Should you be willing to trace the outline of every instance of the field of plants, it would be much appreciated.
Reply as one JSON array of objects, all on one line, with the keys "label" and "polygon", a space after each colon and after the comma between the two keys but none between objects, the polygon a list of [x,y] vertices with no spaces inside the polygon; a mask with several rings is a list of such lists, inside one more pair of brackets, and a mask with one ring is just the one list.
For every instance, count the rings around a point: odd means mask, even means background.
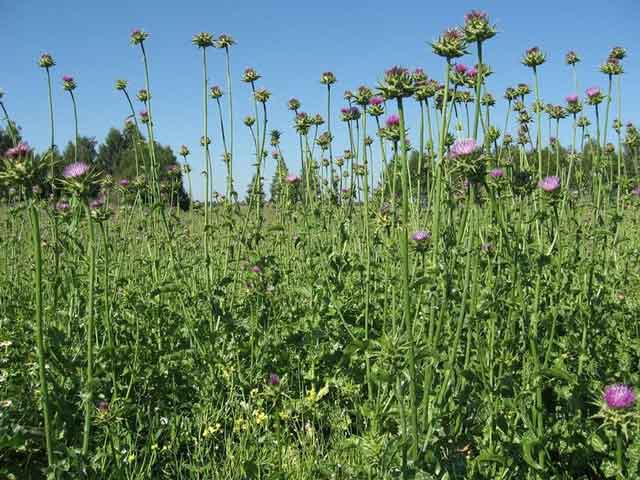
[{"label": "field of plants", "polygon": [[[604,479],[640,479],[640,436],[636,387],[640,382],[640,241],[640,131],[622,116],[623,47],[615,47],[603,55],[601,86],[580,86],[580,53],[560,53],[572,90],[559,105],[540,97],[548,54],[536,46],[522,53],[521,78],[503,92],[490,92],[492,70],[483,54],[498,32],[486,12],[470,11],[458,27],[448,29],[428,45],[443,67],[438,73],[396,66],[343,94],[333,72],[318,73],[327,110],[309,115],[295,97],[288,102],[292,124],[280,126],[299,141],[299,149],[285,152],[269,119],[270,96],[257,70],[248,67],[240,79],[231,77],[235,39],[203,32],[193,36],[194,52],[202,58],[202,129],[200,146],[179,147],[180,161],[168,163],[155,138],[149,65],[154,38],[136,29],[129,40],[141,60],[139,76],[146,88],[130,93],[125,79],[115,82],[129,121],[124,139],[130,148],[129,175],[82,159],[76,114],[74,145],[64,157],[56,152],[52,89],[63,88],[76,111],[76,78],[59,76],[51,53],[37,59],[51,116],[51,148],[38,153],[23,141],[11,116],[12,96],[0,94],[3,117],[0,157],[0,479]],[[244,201],[238,193],[233,169],[243,162],[256,170]],[[210,85],[207,61],[212,54],[224,56],[223,86]],[[251,132],[254,159],[237,159],[238,128]],[[251,93],[253,116],[238,118],[233,98]],[[276,168],[268,195],[264,173],[267,161]],[[191,199],[194,182],[203,182],[204,201]],[[213,174],[225,179],[224,192],[214,192]],[[504,119],[495,114],[497,101],[506,107]],[[337,152],[337,137],[350,146]],[[420,113],[409,122],[408,106]]]}]

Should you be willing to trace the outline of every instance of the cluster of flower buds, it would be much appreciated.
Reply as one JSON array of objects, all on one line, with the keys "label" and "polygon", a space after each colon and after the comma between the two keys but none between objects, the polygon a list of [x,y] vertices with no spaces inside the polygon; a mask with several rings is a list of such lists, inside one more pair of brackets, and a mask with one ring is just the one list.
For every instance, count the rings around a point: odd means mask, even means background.
[{"label": "cluster of flower buds", "polygon": [[212,99],[218,99],[223,96],[223,92],[220,86],[215,85],[210,88],[210,95]]},{"label": "cluster of flower buds", "polygon": [[536,68],[538,66],[543,64],[546,60],[546,56],[544,52],[538,47],[532,47],[526,51],[523,57],[522,62],[524,65],[532,68]]},{"label": "cluster of flower buds", "polygon": [[399,66],[395,66],[385,72],[384,79],[378,84],[378,89],[384,98],[388,99],[409,97],[413,95],[415,91],[415,88],[412,76],[407,69]]},{"label": "cluster of flower buds", "polygon": [[43,68],[48,69],[52,67],[56,64],[52,56],[48,53],[43,53],[40,57],[38,61],[39,66]]},{"label": "cluster of flower buds", "polygon": [[254,97],[257,102],[264,104],[268,101],[271,96],[271,92],[268,90],[264,88],[258,88],[254,93]]},{"label": "cluster of flower buds", "polygon": [[132,44],[137,45],[141,45],[149,36],[149,34],[143,30],[139,29],[135,29],[131,32],[130,39]]},{"label": "cluster of flower buds", "polygon": [[215,46],[218,48],[223,49],[227,49],[232,46],[236,43],[234,39],[229,35],[224,33],[219,35],[219,36],[215,42]]},{"label": "cluster of flower buds", "polygon": [[354,107],[345,107],[341,108],[341,117],[342,121],[346,122],[355,121],[359,119],[361,115],[360,111],[357,107],[353,106]]},{"label": "cluster of flower buds", "polygon": [[322,74],[320,80],[321,84],[329,86],[335,84],[336,82],[336,78],[333,72],[328,71],[323,73]]},{"label": "cluster of flower buds", "polygon": [[460,57],[466,54],[467,40],[464,32],[456,27],[445,31],[436,41],[431,44],[434,53],[442,57],[449,59]]},{"label": "cluster of flower buds", "polygon": [[250,68],[246,68],[244,72],[243,71],[242,81],[246,83],[253,83],[260,79],[261,77],[254,68],[248,67]]},{"label": "cluster of flower buds", "polygon": [[483,42],[493,37],[497,34],[495,27],[490,24],[487,13],[477,10],[473,10],[465,15],[463,28],[467,42]]},{"label": "cluster of flower buds", "polygon": [[77,85],[73,77],[66,75],[62,77],[63,83],[63,89],[70,92],[76,89]]}]

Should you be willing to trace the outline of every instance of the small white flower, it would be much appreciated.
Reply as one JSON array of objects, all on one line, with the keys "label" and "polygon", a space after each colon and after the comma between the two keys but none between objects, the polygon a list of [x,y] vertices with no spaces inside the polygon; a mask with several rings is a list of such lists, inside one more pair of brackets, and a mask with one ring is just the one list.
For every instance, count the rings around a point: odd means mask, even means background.
[{"label": "small white flower", "polygon": [[6,348],[11,346],[12,344],[13,346],[13,342],[9,340],[4,341],[0,342],[0,348]]},{"label": "small white flower", "polygon": [[161,425],[167,425],[168,423],[168,418],[166,417],[161,417],[160,420]]}]

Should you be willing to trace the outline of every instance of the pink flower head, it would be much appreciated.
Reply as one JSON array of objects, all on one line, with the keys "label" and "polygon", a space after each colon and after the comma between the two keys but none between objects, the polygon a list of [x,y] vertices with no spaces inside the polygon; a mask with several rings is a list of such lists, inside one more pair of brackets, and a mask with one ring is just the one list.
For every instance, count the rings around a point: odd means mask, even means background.
[{"label": "pink flower head", "polygon": [[57,203],[55,207],[57,211],[62,212],[68,211],[70,207],[69,203],[66,201],[63,200],[58,202]]},{"label": "pink flower head", "polygon": [[600,94],[600,90],[599,87],[588,87],[586,91],[586,95],[590,98],[592,98]]},{"label": "pink flower head", "polygon": [[129,181],[128,179],[124,178],[119,181],[119,185],[124,188],[128,187],[130,182]]},{"label": "pink flower head", "polygon": [[640,197],[640,185],[637,185],[631,192],[631,194],[637,197]]},{"label": "pink flower head", "polygon": [[489,172],[489,176],[492,178],[496,179],[504,177],[505,173],[503,169],[501,168],[495,168]]},{"label": "pink flower head", "polygon": [[62,77],[63,82],[73,82],[74,80],[73,76],[65,75]]},{"label": "pink flower head", "polygon": [[385,121],[387,127],[390,127],[399,126],[400,122],[400,118],[397,114],[392,114],[387,118],[386,123]]},{"label": "pink flower head", "polygon": [[626,409],[632,407],[636,401],[636,394],[632,386],[621,384],[615,384],[606,387],[603,394],[603,398],[608,408],[615,409]]},{"label": "pink flower head", "polygon": [[414,232],[411,237],[412,240],[417,243],[422,243],[427,241],[431,239],[431,233],[427,231],[423,230],[419,230],[419,231]]},{"label": "pink flower head", "polygon": [[63,169],[63,176],[68,179],[73,178],[77,178],[81,177],[87,173],[90,169],[89,165],[81,161],[75,162],[68,165]]},{"label": "pink flower head", "polygon": [[287,183],[291,184],[295,184],[299,182],[300,178],[299,176],[292,174],[290,176],[289,174],[286,178]]},{"label": "pink flower head", "polygon": [[21,141],[18,145],[9,149],[5,152],[5,156],[9,158],[15,158],[22,157],[28,155],[31,151],[29,144]]},{"label": "pink flower head", "polygon": [[574,94],[573,94],[566,96],[566,100],[568,104],[574,104],[578,103],[579,98],[578,95]]},{"label": "pink flower head", "polygon": [[254,265],[251,269],[252,272],[258,274],[262,273],[262,269],[258,265]]},{"label": "pink flower head", "polygon": [[451,147],[450,150],[451,157],[455,158],[463,156],[471,155],[479,151],[481,148],[472,137],[466,139],[456,140]]},{"label": "pink flower head", "polygon": [[146,110],[144,110],[140,112],[140,117],[144,119],[147,119],[148,117],[148,111]]},{"label": "pink flower head", "polygon": [[369,100],[369,104],[373,106],[377,106],[383,104],[384,100],[383,97],[379,96],[374,96]]},{"label": "pink flower head", "polygon": [[268,381],[269,385],[274,386],[276,386],[280,384],[280,376],[275,373],[270,373]]},{"label": "pink flower head", "polygon": [[455,65],[454,69],[456,73],[463,74],[467,72],[468,68],[465,64],[459,63]]},{"label": "pink flower head", "polygon": [[94,199],[90,201],[89,205],[90,209],[98,209],[104,206],[104,198],[101,196],[99,196]]},{"label": "pink flower head", "polygon": [[342,115],[343,114],[346,115],[350,113],[350,108],[348,107],[342,107],[340,111]]},{"label": "pink flower head", "polygon": [[478,73],[478,70],[476,66],[473,66],[466,71],[466,75],[471,78],[475,78]]},{"label": "pink flower head", "polygon": [[561,185],[561,179],[557,176],[548,176],[539,181],[538,186],[543,190],[548,193],[553,193],[558,191]]},{"label": "pink flower head", "polygon": [[479,10],[471,10],[471,11],[466,14],[465,13],[464,19],[465,23],[467,23],[474,20],[482,20],[487,21],[488,17],[487,13]]}]

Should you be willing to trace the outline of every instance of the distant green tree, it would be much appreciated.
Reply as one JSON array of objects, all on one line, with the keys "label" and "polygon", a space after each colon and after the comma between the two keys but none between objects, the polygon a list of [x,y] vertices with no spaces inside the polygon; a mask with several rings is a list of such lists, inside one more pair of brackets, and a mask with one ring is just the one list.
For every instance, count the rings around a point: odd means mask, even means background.
[{"label": "distant green tree", "polygon": [[[79,137],[78,156],[78,161],[81,161],[94,166],[97,155],[96,146],[97,148],[98,142],[94,137],[81,136]],[[75,159],[75,143],[70,141],[67,144],[62,154],[62,160],[65,165],[72,163]]]}]

